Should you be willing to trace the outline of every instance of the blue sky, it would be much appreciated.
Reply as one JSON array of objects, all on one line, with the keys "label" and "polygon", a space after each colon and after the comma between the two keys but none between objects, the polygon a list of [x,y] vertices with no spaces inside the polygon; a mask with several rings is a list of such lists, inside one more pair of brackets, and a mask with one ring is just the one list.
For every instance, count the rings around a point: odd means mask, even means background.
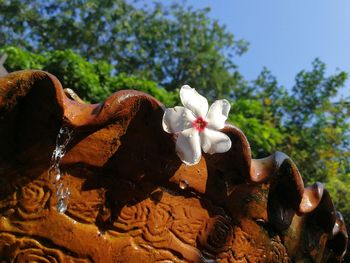
[{"label": "blue sky", "polygon": [[[301,69],[310,69],[312,61],[317,57],[326,63],[329,73],[334,73],[338,69],[350,72],[350,0],[189,0],[188,3],[196,8],[211,7],[210,16],[223,24],[227,25],[227,29],[237,37],[247,40],[250,44],[248,52],[235,61],[243,75],[250,80],[256,78],[264,65],[278,78],[279,83],[289,88],[293,85],[295,76]],[[349,87],[345,92],[349,95]]]}]

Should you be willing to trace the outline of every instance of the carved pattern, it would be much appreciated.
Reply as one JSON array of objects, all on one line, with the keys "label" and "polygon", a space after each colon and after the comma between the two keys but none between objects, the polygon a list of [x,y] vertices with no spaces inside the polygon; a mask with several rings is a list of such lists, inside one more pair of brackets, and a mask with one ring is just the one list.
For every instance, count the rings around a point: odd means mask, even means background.
[{"label": "carved pattern", "polygon": [[[176,206],[179,205],[179,200],[175,195],[172,204],[168,204],[161,202],[156,204],[149,198],[142,201],[134,205],[125,205],[122,209],[119,216],[116,220],[113,225],[114,226],[113,230],[123,233],[127,232],[134,236],[142,233],[144,239],[150,242],[158,242],[165,239],[169,230],[178,229],[177,225],[186,225],[191,224],[192,219],[184,217],[180,217],[181,214],[176,210]],[[181,231],[173,231],[177,233]],[[191,238],[195,240],[195,236]],[[173,218],[178,218],[177,221]],[[164,195],[168,195],[166,192]]]},{"label": "carved pattern", "polygon": [[[171,263],[184,263],[188,262],[188,261],[180,259],[170,251],[166,249],[160,249],[162,248],[155,249],[154,247],[147,245],[143,245],[139,246],[127,246],[122,248],[119,252],[117,257],[127,259],[125,258],[130,258],[130,254],[134,260],[133,262],[150,262]],[[121,261],[116,261],[119,262]]]},{"label": "carved pattern", "polygon": [[276,262],[287,263],[291,262],[291,261],[287,253],[286,248],[282,245],[281,240],[280,241],[278,236],[277,240],[273,238],[271,241],[271,251],[269,252],[268,259],[271,262]]},{"label": "carved pattern", "polygon": [[72,194],[66,214],[71,217],[75,220],[79,222],[84,223],[94,224],[96,220],[99,210],[99,208],[103,206],[105,201],[101,193],[94,191],[90,191],[80,192],[76,189],[72,189]]},{"label": "carved pattern", "polygon": [[47,187],[43,181],[38,180],[29,183],[20,189],[16,194],[16,198],[18,203],[16,211],[20,218],[27,220],[31,220],[40,218],[46,216],[48,213],[48,201],[51,195],[51,190]]},{"label": "carved pattern", "polygon": [[119,217],[113,225],[115,230],[118,232],[128,232],[131,234],[130,235],[134,236],[138,235],[142,233],[142,228],[146,225],[148,212],[147,207],[140,203],[137,204],[132,206],[127,206],[129,205],[124,206],[120,213]]},{"label": "carved pattern", "polygon": [[214,254],[217,254],[223,251],[226,251],[232,248],[232,238],[233,230],[231,225],[229,221],[225,218],[221,216],[217,216],[207,221],[205,231],[202,231],[201,236],[199,239],[201,244],[205,249]]},{"label": "carved pattern", "polygon": [[199,231],[203,229],[205,225],[205,221],[200,219],[195,219],[197,218],[186,220],[182,218],[183,219],[176,220],[173,222],[171,230],[176,236],[178,238],[183,242],[193,246],[196,246],[197,236],[199,235]]},{"label": "carved pattern", "polygon": [[[183,254],[182,250],[171,250],[165,249],[170,243],[175,242],[184,246],[187,244],[194,249],[199,244],[205,254],[206,250],[208,257],[219,260],[233,260],[236,252],[242,249],[239,244],[233,245],[234,232],[230,220],[223,215],[215,215],[209,216],[208,211],[214,211],[213,207],[207,207],[208,210],[204,209],[196,199],[173,195],[164,191],[162,195],[162,199],[155,203],[149,198],[130,206],[124,206],[114,224],[113,230],[108,232],[116,236],[127,233],[134,238],[133,241],[134,247],[127,248],[128,251],[133,249],[138,253],[143,250],[149,257],[153,248],[162,249],[174,256],[174,254]],[[255,249],[248,235],[240,230],[240,234],[236,232],[238,240],[243,238],[246,243],[247,253]],[[263,254],[265,252],[259,251],[256,256]],[[241,257],[247,257],[246,253],[243,253]],[[191,203],[192,207],[186,206]]]},{"label": "carved pattern", "polygon": [[7,233],[0,233],[0,260],[6,259],[6,262],[34,262],[57,263],[63,262],[80,263],[87,263],[92,261],[88,259],[79,258],[67,255],[59,249],[46,247],[36,240],[26,237],[21,237],[19,238],[14,235]]},{"label": "carved pattern", "polygon": [[146,227],[143,234],[146,240],[152,243],[155,243],[167,240],[169,232],[169,228],[172,222],[172,217],[171,212],[169,207],[161,203],[155,205],[151,202],[149,202],[148,209],[149,213],[148,214]]},{"label": "carved pattern", "polygon": [[69,217],[70,216],[77,221],[83,223],[88,223],[92,224],[95,223],[96,217],[98,213],[98,209],[100,205],[99,203],[87,202],[89,203],[79,202],[71,202],[68,209],[66,213]]},{"label": "carved pattern", "polygon": [[[244,231],[239,227],[235,227],[234,230],[233,248],[233,252],[232,254],[233,258],[239,262],[259,262],[256,260],[261,259],[266,259],[267,257],[266,252],[265,250],[258,247],[254,244],[254,240],[251,239],[251,235],[250,235]],[[270,262],[268,261],[266,260],[266,262]],[[270,261],[273,262],[275,261]]]},{"label": "carved pattern", "polygon": [[39,219],[48,215],[49,211],[49,200],[51,195],[51,191],[50,189],[43,180],[35,180],[27,183],[7,198],[0,202],[0,209],[5,210],[4,214],[8,216],[15,214],[19,219],[26,220],[34,220]]}]

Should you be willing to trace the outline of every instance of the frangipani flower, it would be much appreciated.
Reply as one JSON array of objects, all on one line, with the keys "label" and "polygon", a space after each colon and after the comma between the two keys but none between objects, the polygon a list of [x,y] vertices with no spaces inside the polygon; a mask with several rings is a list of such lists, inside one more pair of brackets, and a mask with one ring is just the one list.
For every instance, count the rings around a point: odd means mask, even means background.
[{"label": "frangipani flower", "polygon": [[180,98],[184,107],[178,106],[167,109],[164,114],[162,124],[165,131],[169,133],[173,133],[177,135],[176,147],[176,151],[180,159],[187,165],[195,165],[201,160],[201,147],[205,153],[213,154],[216,153],[222,153],[228,151],[231,147],[231,140],[227,135],[217,130],[223,129],[230,110],[230,105],[228,101],[224,99],[215,101],[209,108],[207,99],[202,96],[194,89],[187,85],[184,85],[180,91]]}]

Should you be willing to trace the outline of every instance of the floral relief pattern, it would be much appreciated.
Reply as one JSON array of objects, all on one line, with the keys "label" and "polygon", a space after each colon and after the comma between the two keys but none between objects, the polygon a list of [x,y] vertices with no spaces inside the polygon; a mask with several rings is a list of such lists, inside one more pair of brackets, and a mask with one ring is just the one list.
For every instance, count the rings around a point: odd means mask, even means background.
[{"label": "floral relief pattern", "polygon": [[0,260],[8,260],[5,262],[14,262],[12,263],[21,262],[32,262],[55,263],[65,262],[78,263],[87,263],[92,261],[86,259],[78,258],[66,255],[64,252],[58,249],[45,247],[41,243],[36,240],[30,238],[24,237],[19,238],[14,235],[7,233],[0,233]]},{"label": "floral relief pattern", "polygon": [[[180,243],[193,248],[197,247],[199,241],[202,248],[210,253],[217,254],[231,249],[233,232],[229,221],[222,216],[218,215],[211,217],[203,210],[199,213],[200,208],[200,203],[192,203],[192,208],[183,208],[192,200],[177,196],[171,196],[165,192],[161,201],[156,203],[150,199],[146,199],[132,206],[124,206],[122,209],[118,218],[115,222],[113,231],[127,233],[136,239],[133,241],[141,247],[146,244],[155,248],[163,248],[167,246],[166,244],[173,242],[174,238]],[[198,213],[192,213],[196,210]]]},{"label": "floral relief pattern", "polygon": [[131,206],[125,205],[122,209],[119,216],[113,225],[115,231],[123,233],[127,232],[132,236],[137,236],[142,234],[142,236],[146,241],[153,242],[158,242],[166,238],[172,220],[171,216],[170,207],[163,204],[154,204],[149,198],[137,204]]},{"label": "floral relief pattern", "polygon": [[51,195],[51,190],[47,187],[43,181],[38,180],[29,183],[21,188],[17,193],[16,191],[16,196],[17,204],[16,211],[19,217],[25,220],[31,220],[40,218],[46,216],[48,213],[48,202]]},{"label": "floral relief pattern", "polygon": [[205,231],[202,231],[201,235],[199,239],[200,244],[207,250],[212,253],[217,254],[221,252],[230,250],[232,246],[233,229],[230,223],[227,219],[222,216],[216,216],[207,221]]},{"label": "floral relief pattern", "polygon": [[146,227],[144,232],[144,236],[147,241],[152,242],[159,242],[167,239],[167,235],[169,234],[169,227],[171,223],[172,219],[171,215],[170,208],[166,206],[163,204],[158,204],[150,207]]},{"label": "floral relief pattern", "polygon": [[202,229],[203,229],[205,225],[205,221],[201,219],[192,219],[187,221],[182,219],[178,219],[180,220],[175,220],[173,224],[171,229],[174,234],[183,242],[193,246],[196,246],[197,237]]},{"label": "floral relief pattern", "polygon": [[143,203],[138,203],[138,204],[130,206],[127,205],[123,207],[118,218],[114,223],[113,225],[115,229],[119,232],[129,232],[133,237],[142,233],[142,228],[146,225],[147,221],[147,216],[148,212],[147,207],[142,204]]},{"label": "floral relief pattern", "polygon": [[81,202],[70,202],[69,207],[66,214],[79,222],[83,223],[87,223],[94,224],[98,213],[98,208],[100,204],[96,202],[96,203],[91,202],[87,203]]},{"label": "floral relief pattern", "polygon": [[15,192],[6,198],[0,201],[0,208],[5,216],[13,215],[17,218],[23,220],[33,220],[41,218],[47,216],[49,212],[49,200],[51,196],[51,191],[44,181],[40,180],[36,180],[27,183],[21,187]]},{"label": "floral relief pattern", "polygon": [[104,192],[97,190],[90,190],[82,191],[81,188],[82,186],[79,184],[78,186],[71,188],[71,195],[69,201],[69,205],[66,214],[71,217],[75,220],[82,223],[94,224],[98,215],[100,209],[103,205],[105,201]]}]

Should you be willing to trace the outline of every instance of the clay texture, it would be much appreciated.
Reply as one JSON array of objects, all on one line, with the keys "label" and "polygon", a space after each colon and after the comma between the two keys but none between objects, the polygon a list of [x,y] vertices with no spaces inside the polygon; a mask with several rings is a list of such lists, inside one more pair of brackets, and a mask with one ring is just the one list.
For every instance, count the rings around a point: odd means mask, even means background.
[{"label": "clay texture", "polygon": [[[223,131],[231,138],[232,146],[228,153],[210,155],[204,154],[198,165],[188,167],[180,161],[175,152],[174,136],[164,132],[161,125],[164,108],[162,104],[149,95],[135,91],[119,91],[100,104],[86,104],[75,100],[66,95],[58,80],[48,73],[37,71],[22,71],[9,74],[0,79],[0,262],[228,262],[340,262],[347,249],[348,236],[342,216],[335,209],[328,193],[321,183],[306,187],[296,166],[285,154],[278,152],[264,159],[252,159],[249,144],[243,133],[236,127],[227,124]],[[52,154],[55,149],[58,132],[63,126],[72,131],[72,139],[67,146],[66,153],[60,161],[61,180],[70,190],[67,209],[63,214],[57,211],[57,187],[51,178]]]}]

